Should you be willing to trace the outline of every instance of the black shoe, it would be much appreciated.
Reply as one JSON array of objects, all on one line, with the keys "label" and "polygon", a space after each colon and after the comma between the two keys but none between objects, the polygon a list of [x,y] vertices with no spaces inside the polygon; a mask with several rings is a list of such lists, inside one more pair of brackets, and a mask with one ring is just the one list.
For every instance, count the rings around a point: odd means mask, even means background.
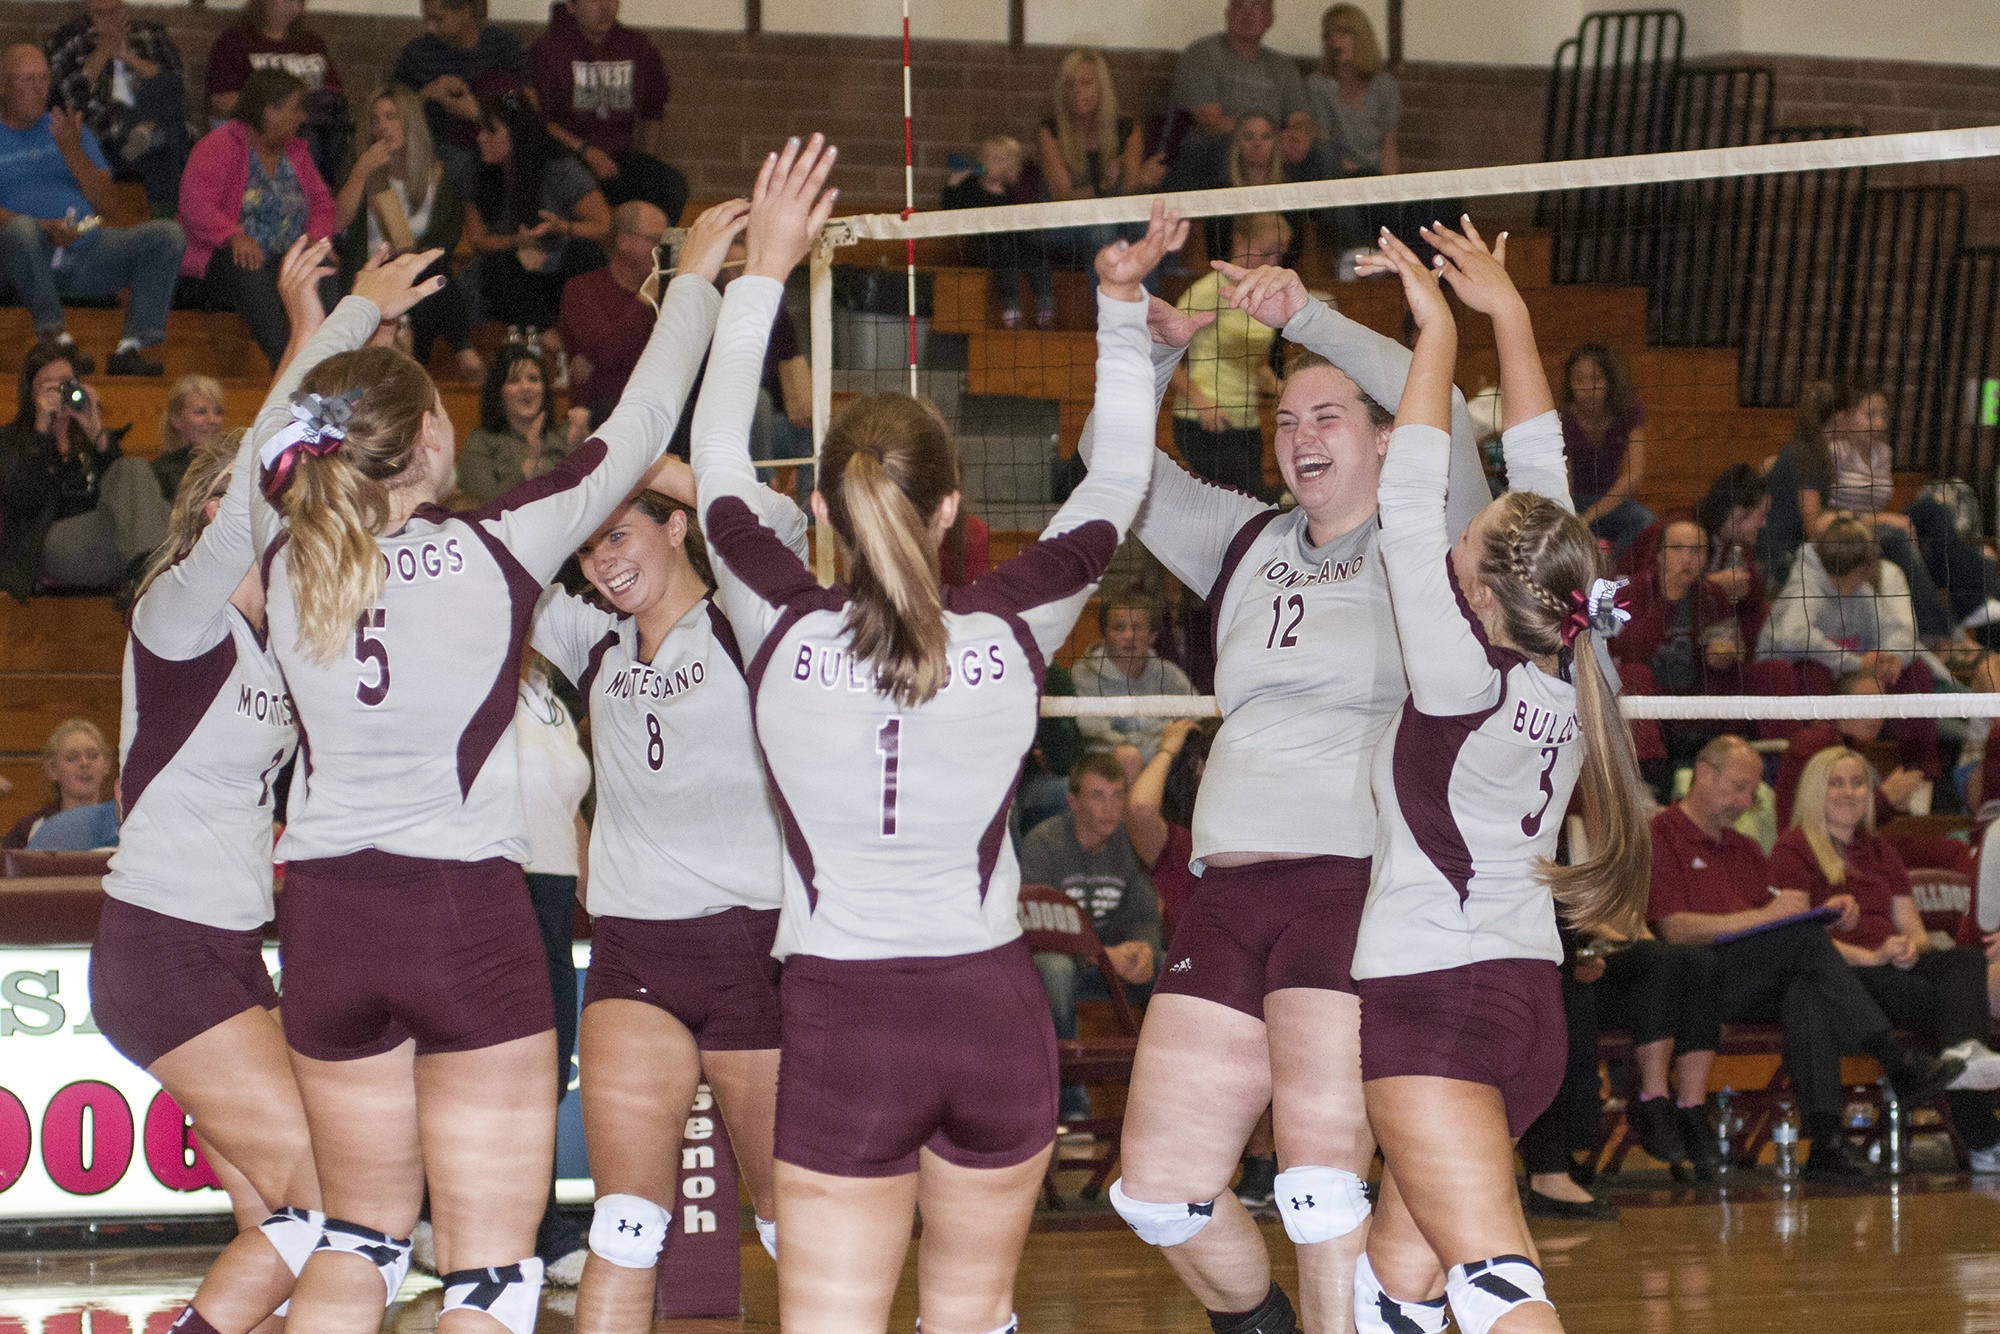
[{"label": "black shoe", "polygon": [[1627,1120],[1645,1152],[1678,1173],[1690,1158],[1671,1098],[1662,1098],[1636,1099],[1627,1104]]},{"label": "black shoe", "polygon": [[65,359],[69,361],[76,376],[84,378],[95,373],[97,366],[95,359],[84,352],[71,338],[66,336],[52,341],[61,350]]},{"label": "black shoe", "polygon": [[1562,1200],[1545,1195],[1529,1187],[1526,1192],[1526,1212],[1530,1217],[1591,1221],[1617,1221],[1619,1217],[1618,1207],[1608,1201],[1594,1198],[1585,1202]]},{"label": "black shoe", "polygon": [[1693,1107],[1676,1107],[1675,1113],[1679,1122],[1682,1140],[1688,1149],[1694,1178],[1698,1181],[1710,1181],[1718,1176],[1723,1165],[1712,1122],[1704,1105]]},{"label": "black shoe", "polygon": [[105,373],[114,376],[158,377],[164,374],[164,364],[145,357],[137,347],[114,351],[108,359]]},{"label": "black shoe", "polygon": [[1961,1057],[1934,1057],[1905,1049],[1897,1061],[1884,1063],[1887,1075],[1898,1096],[1907,1104],[1927,1103],[1965,1072],[1967,1062]]},{"label": "black shoe", "polygon": [[1274,1181],[1276,1173],[1276,1157],[1245,1156],[1242,1161],[1242,1172],[1234,1191],[1240,1203],[1251,1209],[1266,1207],[1272,1204],[1274,1196]]},{"label": "black shoe", "polygon": [[1844,1134],[1834,1132],[1813,1138],[1810,1156],[1802,1168],[1802,1178],[1817,1180],[1860,1180],[1872,1177],[1875,1171],[1864,1154],[1850,1143]]}]

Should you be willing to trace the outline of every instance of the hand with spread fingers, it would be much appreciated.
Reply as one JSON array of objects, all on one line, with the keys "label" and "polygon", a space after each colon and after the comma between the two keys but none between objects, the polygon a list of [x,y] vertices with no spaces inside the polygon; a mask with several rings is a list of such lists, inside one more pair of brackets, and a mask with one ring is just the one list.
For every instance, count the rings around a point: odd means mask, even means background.
[{"label": "hand with spread fingers", "polygon": [[1189,226],[1177,211],[1169,209],[1163,199],[1154,199],[1146,233],[1138,242],[1118,241],[1101,249],[1094,261],[1101,291],[1113,299],[1135,301],[1146,298],[1143,281],[1168,253],[1179,250],[1185,243]]},{"label": "hand with spread fingers", "polygon": [[276,284],[281,303],[287,315],[294,341],[310,336],[325,321],[325,313],[319,290],[320,281],[337,271],[332,259],[332,242],[328,239],[315,240],[302,235],[290,246],[281,262]]},{"label": "hand with spread fingers", "polygon": [[1436,224],[1419,229],[1424,239],[1437,249],[1446,261],[1440,275],[1467,307],[1496,318],[1526,305],[1505,266],[1507,235],[1503,231],[1489,249],[1468,215],[1461,218],[1461,231]]},{"label": "hand with spread fingers", "polygon": [[716,282],[731,245],[743,234],[749,220],[751,204],[748,199],[734,198],[717,204],[705,210],[689,229],[680,249],[679,272],[699,274],[711,283]]},{"label": "hand with spread fingers", "polygon": [[389,260],[374,269],[365,269],[357,274],[351,293],[372,300],[380,310],[383,323],[392,325],[422,300],[443,288],[446,280],[442,274],[418,280],[444,253],[440,248],[408,253]]},{"label": "hand with spread fingers", "polygon": [[776,278],[782,282],[805,259],[830,214],[839,191],[824,187],[839,151],[817,132],[804,144],[794,137],[781,152],[768,155],[759,173],[751,198],[745,242],[747,257],[744,274]]},{"label": "hand with spread fingers", "polygon": [[1378,238],[1379,251],[1360,257],[1355,270],[1364,277],[1393,272],[1401,281],[1410,310],[1419,330],[1456,324],[1439,282],[1439,270],[1445,266],[1442,258],[1429,267],[1404,243],[1385,228]]},{"label": "hand with spread fingers", "polygon": [[1149,335],[1154,343],[1167,347],[1186,348],[1199,330],[1213,324],[1218,317],[1218,311],[1187,312],[1157,296],[1151,296],[1149,302],[1147,319]]},{"label": "hand with spread fingers", "polygon": [[1294,271],[1275,265],[1247,269],[1226,261],[1214,260],[1210,265],[1225,278],[1226,295],[1230,304],[1270,328],[1282,329],[1311,299],[1300,276]]}]

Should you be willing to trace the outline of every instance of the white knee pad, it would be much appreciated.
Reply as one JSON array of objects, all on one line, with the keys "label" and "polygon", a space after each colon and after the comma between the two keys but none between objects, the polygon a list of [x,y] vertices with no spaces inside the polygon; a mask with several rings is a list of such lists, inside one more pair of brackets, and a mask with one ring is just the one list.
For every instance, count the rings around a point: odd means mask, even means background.
[{"label": "white knee pad", "polygon": [[1310,1165],[1293,1167],[1275,1175],[1272,1195],[1288,1235],[1296,1245],[1313,1244],[1332,1240],[1354,1231],[1368,1218],[1370,1209],[1364,1180],[1357,1175],[1336,1168]]},{"label": "white knee pad", "polygon": [[1447,1297],[1462,1334],[1489,1334],[1496,1321],[1518,1306],[1537,1302],[1551,1305],[1545,1294],[1544,1276],[1537,1266],[1523,1256],[1509,1255],[1452,1267],[1447,1276]]},{"label": "white knee pad", "polygon": [[317,1247],[325,1228],[326,1215],[319,1211],[282,1207],[260,1224],[260,1230],[296,1278],[310,1255]]},{"label": "white knee pad", "polygon": [[1164,1204],[1134,1200],[1122,1190],[1122,1178],[1111,1183],[1109,1197],[1114,1209],[1145,1243],[1162,1247],[1182,1244],[1197,1235],[1213,1218],[1214,1201]]},{"label": "white knee pad", "polygon": [[773,1220],[755,1217],[755,1225],[760,1243],[774,1261],[777,1259],[777,1222]]},{"label": "white knee pad", "polygon": [[[1008,1321],[1004,1324],[989,1332],[989,1334],[1017,1334],[1019,1327],[1018,1313],[1010,1313]],[[922,1334],[921,1318],[919,1318],[913,1323],[917,1334]]]},{"label": "white knee pad", "polygon": [[408,1272],[411,1261],[411,1241],[407,1238],[398,1240],[365,1226],[328,1217],[315,1250],[331,1250],[359,1255],[375,1264],[385,1281],[385,1308],[393,1302]]},{"label": "white knee pad", "polygon": [[481,1311],[497,1320],[513,1334],[534,1334],[543,1282],[544,1263],[538,1258],[530,1257],[510,1265],[456,1271],[440,1276],[445,1294],[441,1314],[462,1308]]},{"label": "white knee pad", "polygon": [[643,1197],[627,1194],[607,1194],[596,1199],[589,1237],[590,1252],[607,1261],[624,1268],[649,1269],[656,1265],[668,1231],[670,1217],[660,1205]]},{"label": "white knee pad", "polygon": [[1399,1301],[1384,1291],[1365,1251],[1357,1260],[1354,1290],[1355,1324],[1357,1334],[1442,1334],[1448,1323],[1447,1300],[1442,1297],[1430,1302]]}]

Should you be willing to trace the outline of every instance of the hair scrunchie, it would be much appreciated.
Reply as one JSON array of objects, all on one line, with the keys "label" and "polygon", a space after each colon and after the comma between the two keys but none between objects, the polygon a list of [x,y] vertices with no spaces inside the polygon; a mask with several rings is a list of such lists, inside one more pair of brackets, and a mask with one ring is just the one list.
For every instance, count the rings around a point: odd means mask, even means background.
[{"label": "hair scrunchie", "polygon": [[316,457],[332,453],[347,436],[346,426],[363,394],[358,386],[334,397],[310,393],[294,395],[290,406],[291,420],[264,443],[260,450],[261,479],[260,488],[270,503],[277,504],[290,484],[300,449]]},{"label": "hair scrunchie", "polygon": [[1625,592],[1629,580],[1623,576],[1613,580],[1594,578],[1588,592],[1574,589],[1569,596],[1573,607],[1563,623],[1561,634],[1563,646],[1570,647],[1579,633],[1589,630],[1603,637],[1615,637],[1631,619],[1629,596]]}]

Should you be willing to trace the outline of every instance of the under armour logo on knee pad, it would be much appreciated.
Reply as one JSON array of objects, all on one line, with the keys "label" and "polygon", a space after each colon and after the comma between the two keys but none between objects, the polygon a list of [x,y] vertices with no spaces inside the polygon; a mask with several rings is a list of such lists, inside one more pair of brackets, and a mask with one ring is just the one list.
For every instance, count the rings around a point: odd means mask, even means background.
[{"label": "under armour logo on knee pad", "polygon": [[631,1220],[619,1220],[616,1225],[616,1230],[622,1234],[629,1234],[636,1237],[644,1234],[644,1223]]},{"label": "under armour logo on knee pad", "polygon": [[1310,1209],[1316,1207],[1312,1195],[1308,1194],[1302,1197],[1291,1197],[1290,1204],[1293,1209]]},{"label": "under armour logo on knee pad", "polygon": [[1214,1210],[1214,1201],[1203,1203],[1189,1203],[1186,1207],[1189,1216],[1212,1217]]}]

